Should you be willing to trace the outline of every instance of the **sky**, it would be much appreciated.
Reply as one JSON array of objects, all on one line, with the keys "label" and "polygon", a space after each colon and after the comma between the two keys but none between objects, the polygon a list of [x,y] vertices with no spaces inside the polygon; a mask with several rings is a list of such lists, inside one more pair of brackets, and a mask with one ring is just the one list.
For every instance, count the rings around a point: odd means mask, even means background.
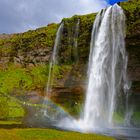
[{"label": "sky", "polygon": [[107,0],[108,3],[112,5],[118,2],[124,1],[128,1],[126,0]]},{"label": "sky", "polygon": [[119,0],[0,0],[0,34],[3,33],[13,33],[22,32],[40,27],[45,26],[50,23],[59,22],[65,17],[70,17],[77,14],[78,15],[92,13],[97,12],[101,9],[104,8],[110,4],[108,3],[113,4],[114,2]]}]

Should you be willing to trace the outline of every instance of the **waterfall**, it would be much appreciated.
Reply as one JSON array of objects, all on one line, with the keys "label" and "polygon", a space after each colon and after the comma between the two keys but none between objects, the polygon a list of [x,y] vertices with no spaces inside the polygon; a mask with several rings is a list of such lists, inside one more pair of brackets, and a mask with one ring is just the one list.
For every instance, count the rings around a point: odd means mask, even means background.
[{"label": "waterfall", "polygon": [[78,39],[79,31],[80,19],[78,19],[75,27],[74,34],[74,58],[76,62],[78,59]]},{"label": "waterfall", "polygon": [[[57,64],[58,57],[57,59],[57,57],[59,49],[61,45],[61,41],[63,29],[64,27],[64,23],[62,22],[58,29],[57,34],[56,32],[56,37],[54,46],[52,55],[49,66],[49,74],[47,83],[46,92],[49,96],[49,93],[51,93],[53,83],[54,77],[54,68]],[[74,29],[74,36],[72,37],[73,43],[74,53],[73,51],[75,60],[76,62],[78,59],[78,48],[77,50],[78,43],[77,39],[78,39],[79,28],[80,20],[78,19]]]},{"label": "waterfall", "polygon": [[[128,91],[130,87],[127,76],[127,65],[128,59],[127,54],[125,48],[125,16],[121,7],[116,4],[111,6],[104,10],[101,10],[96,17],[93,26],[90,45],[90,49],[88,69],[88,77],[85,103],[82,115],[79,120],[75,119],[58,106],[53,103],[50,103],[47,99],[45,104],[51,108],[44,111],[44,114],[50,122],[55,123],[55,126],[65,129],[83,131],[94,131],[98,130],[102,128],[114,128],[114,120],[113,122],[114,113],[117,109],[120,104],[120,98],[126,108],[127,109],[122,111],[127,113],[124,116],[128,125],[130,121],[126,120],[132,116],[132,111],[128,113],[129,109],[128,104]],[[49,70],[49,77],[47,87],[47,93],[51,93],[51,88],[53,81],[53,68],[57,63],[57,56],[58,50],[61,44],[61,38],[64,24],[62,23],[57,31],[56,38]],[[74,30],[75,30],[74,35],[73,44],[77,51],[77,41],[80,21],[78,20]],[[123,102],[124,96],[125,100]]]},{"label": "waterfall", "polygon": [[[60,117],[63,114],[65,117],[65,114],[63,110],[58,106],[47,98],[47,96],[49,96],[51,92],[54,78],[54,69],[57,64],[57,57],[58,51],[61,45],[61,41],[62,33],[64,25],[65,24],[61,23],[57,31],[54,45],[52,54],[49,66],[49,72],[47,84],[46,91],[46,95],[48,95],[44,98],[43,105],[47,106],[46,108],[42,108],[41,112],[43,113],[42,117],[43,119],[41,120],[45,120],[47,125],[50,124],[48,125],[52,124],[51,125],[53,124],[54,126],[54,122],[57,120],[58,116],[58,113]],[[43,118],[44,117],[46,118]]]},{"label": "waterfall", "polygon": [[59,48],[61,44],[61,38],[64,25],[62,22],[61,25],[60,25],[56,34],[56,37],[54,46],[52,55],[51,60],[49,66],[49,72],[47,85],[46,92],[48,95],[51,91],[54,77],[54,67],[57,63],[57,56]]},{"label": "waterfall", "polygon": [[88,69],[88,80],[87,87],[85,104],[84,111],[82,119],[82,123],[83,123],[85,127],[91,128],[111,126],[113,125],[113,115],[117,105],[117,97],[122,94],[126,94],[127,89],[129,88],[128,83],[126,70],[127,66],[127,57],[125,49],[125,16],[121,7],[116,4],[113,6],[111,6],[106,9],[99,12],[94,22],[92,33],[90,48],[89,64]]},{"label": "waterfall", "polygon": [[[48,125],[60,127],[64,128],[63,127],[65,121],[65,123],[69,122],[73,122],[74,120],[75,119],[66,112],[59,106],[52,101],[50,100],[46,97],[43,102],[44,107],[45,106],[41,111],[41,113],[43,113],[42,118],[44,124],[44,120],[45,122],[44,126],[50,126]],[[56,34],[56,37],[55,42],[51,59],[49,66],[49,73],[47,85],[46,92],[48,96],[50,95],[52,88],[54,77],[54,69],[55,67],[58,63],[58,52],[61,46],[62,34],[64,27],[64,23],[61,23]],[[77,57],[77,42],[79,27],[80,20],[78,18],[78,20],[75,26],[74,31],[74,36],[73,38],[74,46],[73,46],[76,50],[75,54]]]}]

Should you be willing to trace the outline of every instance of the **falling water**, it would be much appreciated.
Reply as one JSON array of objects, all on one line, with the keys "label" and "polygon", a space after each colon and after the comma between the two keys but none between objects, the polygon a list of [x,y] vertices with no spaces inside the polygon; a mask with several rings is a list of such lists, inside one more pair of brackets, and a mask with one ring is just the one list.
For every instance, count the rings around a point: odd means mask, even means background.
[{"label": "falling water", "polygon": [[66,114],[63,110],[49,99],[48,98],[49,94],[50,95],[52,88],[52,86],[54,78],[54,68],[57,64],[57,56],[59,48],[61,44],[62,31],[63,31],[64,24],[62,23],[61,23],[56,34],[56,37],[54,46],[52,55],[49,66],[49,72],[47,85],[46,90],[47,96],[44,98],[43,105],[47,106],[47,108],[42,108],[41,113],[42,114],[43,112],[42,118],[43,122],[45,119],[45,124],[43,125],[55,125],[56,122],[59,117],[62,116],[64,117]]},{"label": "falling water", "polygon": [[105,127],[109,125],[112,126],[113,124],[113,115],[117,105],[116,99],[119,94],[126,94],[125,92],[129,87],[127,83],[126,66],[127,68],[127,57],[125,49],[125,40],[124,42],[125,34],[125,16],[122,9],[117,4],[113,6],[99,12],[94,23],[93,28],[90,49],[89,63],[88,72],[88,82],[87,89],[86,98],[83,117],[82,121],[85,127],[92,128],[100,127],[104,126]]},{"label": "falling water", "polygon": [[75,31],[74,36],[74,56],[76,62],[78,59],[78,39],[79,31],[80,19],[78,19],[75,27],[75,29],[74,33]]},{"label": "falling water", "polygon": [[43,113],[43,115],[41,115],[41,118],[42,122],[40,122],[42,126],[48,126],[59,127],[61,126],[60,123],[63,119],[63,123],[65,121],[71,122],[73,121],[73,117],[72,117],[66,112],[65,112],[63,108],[56,104],[52,101],[49,99],[48,98],[49,94],[50,95],[52,88],[54,77],[54,67],[58,64],[57,59],[58,61],[58,57],[57,57],[59,49],[60,49],[61,45],[62,34],[64,26],[64,22],[63,24],[62,22],[58,29],[56,36],[55,42],[52,55],[49,67],[49,75],[48,79],[46,93],[47,91],[47,96],[44,100],[43,102],[43,106],[46,106],[42,108],[41,112],[39,112],[39,115]]},{"label": "falling water", "polygon": [[53,82],[54,74],[54,67],[57,63],[57,55],[59,47],[61,44],[61,38],[64,25],[62,22],[58,29],[56,36],[55,42],[52,55],[51,60],[49,66],[49,73],[47,85],[46,92],[48,95],[51,91]]}]

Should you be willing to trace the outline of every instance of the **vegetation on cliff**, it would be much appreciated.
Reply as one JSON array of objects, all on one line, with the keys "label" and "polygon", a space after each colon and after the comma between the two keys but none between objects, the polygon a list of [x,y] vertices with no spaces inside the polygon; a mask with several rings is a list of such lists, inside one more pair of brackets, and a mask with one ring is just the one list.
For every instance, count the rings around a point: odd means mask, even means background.
[{"label": "vegetation on cliff", "polygon": [[127,32],[127,37],[130,37],[138,35],[140,31],[140,0],[129,0],[129,2],[123,2],[120,4],[123,9],[124,9],[126,16],[127,31],[126,34]]}]

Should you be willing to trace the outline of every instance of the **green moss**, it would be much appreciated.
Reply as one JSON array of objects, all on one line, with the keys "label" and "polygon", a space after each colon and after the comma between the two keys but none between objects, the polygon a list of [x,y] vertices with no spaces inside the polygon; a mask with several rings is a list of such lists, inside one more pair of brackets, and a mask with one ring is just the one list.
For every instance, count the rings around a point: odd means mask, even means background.
[{"label": "green moss", "polygon": [[63,19],[64,25],[64,35],[62,41],[62,45],[59,56],[60,56],[60,62],[63,63],[71,64],[75,62],[74,55],[75,55],[74,42],[73,44],[74,38],[75,30],[78,20],[80,21],[79,25],[78,38],[76,38],[76,39],[78,43],[78,49],[77,54],[79,58],[81,63],[85,63],[88,59],[89,50],[91,34],[93,23],[95,19],[96,15],[97,14],[90,14],[86,15],[80,15],[82,16],[77,15],[70,18],[67,18]]},{"label": "green moss", "polygon": [[139,6],[140,8],[140,1],[138,0],[130,0],[127,2],[121,2],[121,7],[125,10],[130,12],[130,14],[133,14],[138,8]]},{"label": "green moss", "polygon": [[3,119],[8,117],[9,115],[9,109],[8,104],[7,100],[8,102],[7,98],[1,96],[0,99],[0,119]]},{"label": "green moss", "polygon": [[[10,65],[6,68],[5,69],[1,68],[0,71],[0,93],[6,94],[8,93],[13,94],[22,94],[22,92],[34,90],[38,89],[43,91],[44,90],[48,79],[49,71],[49,65],[42,65],[44,64],[29,68],[18,67],[14,65]],[[64,73],[65,73],[71,70],[71,66],[69,65],[56,66],[58,65],[54,66],[54,72],[55,84],[57,84],[57,80],[65,78],[64,77]]]},{"label": "green moss", "polygon": [[8,101],[9,113],[8,117],[11,118],[16,118],[23,117],[25,112],[24,109],[21,105],[22,104],[17,103],[16,101],[10,100]]},{"label": "green moss", "polygon": [[133,117],[133,121],[140,124],[140,112],[134,112]]},{"label": "green moss", "polygon": [[134,35],[136,31],[137,33],[137,29],[134,28],[137,26],[134,26],[140,22],[139,16],[140,12],[140,1],[138,0],[131,0],[127,2],[123,2],[121,3],[121,7],[124,9],[126,17],[127,29],[127,36],[130,37],[128,36],[133,36],[133,33]]},{"label": "green moss", "polygon": [[21,105],[14,101],[9,99],[10,98],[5,97],[1,95],[0,98],[0,111],[1,109],[0,114],[0,119],[7,119],[11,118],[9,119],[14,118],[23,117],[24,115],[24,110]]},{"label": "green moss", "polygon": [[64,110],[65,110],[70,114],[73,116],[78,117],[78,119],[81,112],[82,108],[83,105],[79,102],[81,101],[78,102],[75,102],[73,98],[73,102],[72,99],[70,102],[66,101],[65,102],[63,105]]},{"label": "green moss", "polygon": [[13,66],[9,66],[7,70],[0,71],[0,92],[3,93],[7,93],[14,92],[14,89],[18,89],[19,88],[21,90],[29,89],[30,85],[31,87],[32,81],[30,75],[26,74],[26,70],[21,68],[16,67],[12,65]]},{"label": "green moss", "polygon": [[124,115],[120,113],[116,112],[115,112],[113,116],[114,124],[115,122],[118,126],[118,124],[123,124],[124,122]]}]

